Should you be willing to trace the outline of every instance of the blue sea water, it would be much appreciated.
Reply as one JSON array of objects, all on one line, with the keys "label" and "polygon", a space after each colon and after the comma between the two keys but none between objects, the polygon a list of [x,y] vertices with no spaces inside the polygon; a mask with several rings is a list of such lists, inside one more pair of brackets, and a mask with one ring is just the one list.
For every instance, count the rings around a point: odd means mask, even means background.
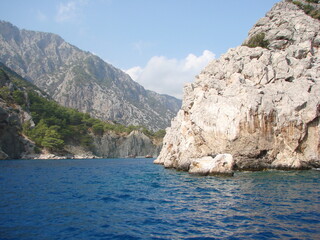
[{"label": "blue sea water", "polygon": [[233,177],[196,177],[184,172],[165,169],[161,166],[152,164],[152,159],[90,159],[85,160],[12,160],[0,161],[0,239],[143,239],[320,239],[320,190],[319,185],[320,171],[293,171],[239,172]]}]

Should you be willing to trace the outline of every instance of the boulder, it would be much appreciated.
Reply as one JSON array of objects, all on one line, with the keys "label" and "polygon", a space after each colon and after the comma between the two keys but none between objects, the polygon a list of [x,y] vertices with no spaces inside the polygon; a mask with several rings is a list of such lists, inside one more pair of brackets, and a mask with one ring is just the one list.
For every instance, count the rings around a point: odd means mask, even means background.
[{"label": "boulder", "polygon": [[228,154],[218,154],[218,155],[214,157],[210,156],[203,157],[195,159],[193,159],[190,166],[189,171],[190,174],[203,175],[221,175],[232,176],[233,174],[233,169],[234,161],[232,155]]}]

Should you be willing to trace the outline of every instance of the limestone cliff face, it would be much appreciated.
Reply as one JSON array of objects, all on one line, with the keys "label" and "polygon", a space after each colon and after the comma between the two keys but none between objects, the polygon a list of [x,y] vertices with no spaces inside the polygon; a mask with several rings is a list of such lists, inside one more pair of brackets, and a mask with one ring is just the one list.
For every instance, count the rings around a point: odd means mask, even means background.
[{"label": "limestone cliff face", "polygon": [[118,135],[110,132],[102,136],[94,136],[94,148],[93,152],[96,156],[103,157],[111,158],[118,157],[122,158],[130,156],[145,156],[149,155],[154,156],[158,156],[162,145],[161,143],[154,142],[148,137],[139,131],[132,131],[129,135],[125,136]]},{"label": "limestone cliff face", "polygon": [[75,108],[83,112],[88,112],[92,116],[104,120],[110,120],[127,125],[142,125],[150,129],[155,130],[163,129],[168,126],[170,122],[181,106],[181,101],[176,98],[146,90],[122,71],[105,62],[98,57],[88,52],[83,51],[66,42],[56,34],[21,30],[9,23],[0,21],[0,61],[43,90],[61,104],[67,107]]},{"label": "limestone cliff face", "polygon": [[233,169],[261,170],[266,168],[297,169],[316,167],[320,167],[320,48],[320,21],[310,17],[289,1],[282,1],[277,4],[252,28],[245,43],[256,34],[264,33],[269,45],[268,49],[259,47],[253,48],[242,46],[230,50],[219,59],[212,62],[197,76],[196,81],[185,86],[184,93],[183,106],[171,124],[164,139],[164,145],[158,158],[155,163],[162,164],[166,167],[188,170],[193,160],[222,153],[232,154],[234,161]]},{"label": "limestone cliff face", "polygon": [[91,151],[85,150],[81,146],[69,144],[65,146],[65,148],[69,154],[68,156],[58,156],[65,158],[65,157],[74,158],[116,158],[139,157],[144,157],[148,155],[154,157],[158,156],[160,152],[162,145],[162,141],[152,139],[147,136],[143,133],[135,130],[128,134],[118,134],[112,131],[107,132],[102,135],[92,135],[93,140],[92,145]]}]

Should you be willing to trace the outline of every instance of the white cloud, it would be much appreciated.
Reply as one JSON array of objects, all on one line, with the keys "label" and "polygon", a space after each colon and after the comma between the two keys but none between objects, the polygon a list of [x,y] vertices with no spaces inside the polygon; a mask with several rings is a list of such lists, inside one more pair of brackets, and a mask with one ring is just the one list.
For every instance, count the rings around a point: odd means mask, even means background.
[{"label": "white cloud", "polygon": [[85,0],[81,0],[77,1],[73,0],[65,3],[60,3],[58,9],[57,13],[55,18],[57,22],[64,23],[62,22],[74,21],[78,19],[81,11],[81,7],[85,5],[88,2]]},{"label": "white cloud", "polygon": [[150,59],[145,67],[136,66],[125,71],[127,73],[131,76],[132,79],[136,81],[147,89],[155,91],[159,93],[168,94],[174,96],[178,98],[182,98],[182,93],[184,84],[188,82],[193,82],[195,77],[209,62],[215,58],[215,54],[208,50],[204,50],[201,56],[197,56],[193,54],[189,54],[186,58],[178,60],[176,59],[169,59],[163,56],[155,56]]}]

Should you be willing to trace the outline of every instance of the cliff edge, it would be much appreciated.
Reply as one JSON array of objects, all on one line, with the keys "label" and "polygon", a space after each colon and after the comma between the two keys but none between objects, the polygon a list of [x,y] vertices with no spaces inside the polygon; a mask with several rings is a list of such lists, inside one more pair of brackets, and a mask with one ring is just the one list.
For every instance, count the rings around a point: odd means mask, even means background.
[{"label": "cliff edge", "polygon": [[[196,78],[195,82],[185,85],[183,103],[182,107],[168,129],[161,152],[155,163],[162,164],[166,167],[179,169],[188,171],[204,159],[208,162],[208,156],[213,162],[218,154],[230,154],[232,158],[220,166],[228,166],[227,172],[235,170],[261,170],[270,168],[283,169],[306,169],[320,166],[320,130],[319,126],[320,102],[320,21],[306,14],[300,6],[290,1],[280,1],[263,18],[258,21],[250,31],[243,45],[232,49],[218,59],[211,62]],[[319,9],[319,3],[312,3],[314,9]],[[215,172],[209,169],[205,174]],[[309,4],[304,1],[300,4]]]}]

